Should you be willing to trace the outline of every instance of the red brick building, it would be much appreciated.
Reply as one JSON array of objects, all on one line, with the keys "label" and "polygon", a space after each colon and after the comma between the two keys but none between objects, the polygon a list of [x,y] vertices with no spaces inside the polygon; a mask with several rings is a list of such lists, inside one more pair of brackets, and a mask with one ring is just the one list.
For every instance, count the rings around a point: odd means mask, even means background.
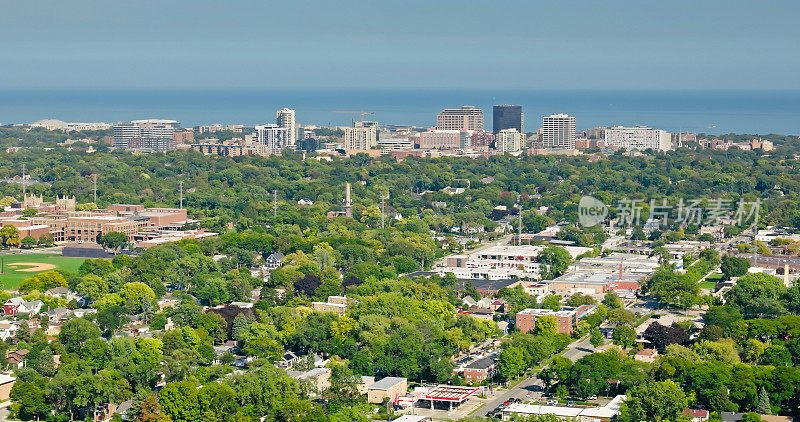
[{"label": "red brick building", "polygon": [[537,318],[548,315],[555,317],[557,324],[557,333],[572,334],[577,323],[577,314],[574,310],[568,311],[554,311],[547,309],[534,309],[528,308],[516,314],[516,325],[522,332],[527,333],[534,332]]}]

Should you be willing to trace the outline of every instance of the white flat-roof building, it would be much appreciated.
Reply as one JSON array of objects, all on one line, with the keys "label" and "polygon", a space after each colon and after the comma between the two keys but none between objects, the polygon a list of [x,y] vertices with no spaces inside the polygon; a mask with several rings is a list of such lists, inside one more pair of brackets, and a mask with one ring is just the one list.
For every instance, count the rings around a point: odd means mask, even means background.
[{"label": "white flat-roof building", "polygon": [[600,271],[611,272],[619,272],[621,267],[623,274],[629,274],[646,275],[654,272],[660,265],[658,256],[649,257],[644,255],[624,253],[613,253],[605,257],[587,257],[573,263],[569,267],[569,271],[574,272],[596,272]]},{"label": "white flat-roof building", "polygon": [[524,134],[519,132],[515,129],[505,129],[500,131],[496,134],[495,145],[495,149],[499,151],[499,152],[515,154],[521,152],[524,144],[525,136]]},{"label": "white flat-roof building", "polygon": [[345,127],[344,130],[343,145],[345,150],[366,150],[371,149],[377,146],[378,137],[377,132],[377,127],[373,126],[362,126],[364,125],[356,127]]},{"label": "white flat-roof building", "polygon": [[644,126],[627,127],[619,126],[614,126],[605,130],[605,145],[621,148],[639,150],[653,149],[659,151],[667,151],[673,149],[671,137],[671,134],[663,130],[654,129]]},{"label": "white flat-roof building", "polygon": [[549,148],[558,148],[575,149],[575,137],[576,117],[565,114],[550,114],[552,115],[543,117],[542,140],[544,147]]},{"label": "white flat-roof building", "polygon": [[604,406],[587,408],[543,405],[538,405],[515,403],[508,405],[502,412],[503,415],[502,420],[510,420],[513,415],[553,415],[562,418],[571,418],[576,419],[581,422],[587,422],[608,421],[620,414],[622,404],[628,396],[622,395],[618,395]]},{"label": "white flat-roof building", "polygon": [[276,123],[279,127],[288,129],[286,142],[286,146],[293,147],[295,146],[297,138],[297,132],[295,114],[295,110],[286,108],[276,111]]}]

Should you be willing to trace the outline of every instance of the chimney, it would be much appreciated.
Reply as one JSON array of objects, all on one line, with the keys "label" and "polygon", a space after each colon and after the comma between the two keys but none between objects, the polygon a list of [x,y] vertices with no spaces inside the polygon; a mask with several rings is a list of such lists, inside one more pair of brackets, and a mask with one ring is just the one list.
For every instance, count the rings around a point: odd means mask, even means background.
[{"label": "chimney", "polygon": [[790,265],[786,264],[784,266],[784,283],[786,287],[790,287],[789,274],[789,266]]},{"label": "chimney", "polygon": [[345,214],[348,218],[352,218],[352,213],[351,192],[351,186],[349,182],[347,182],[346,185],[345,209]]}]

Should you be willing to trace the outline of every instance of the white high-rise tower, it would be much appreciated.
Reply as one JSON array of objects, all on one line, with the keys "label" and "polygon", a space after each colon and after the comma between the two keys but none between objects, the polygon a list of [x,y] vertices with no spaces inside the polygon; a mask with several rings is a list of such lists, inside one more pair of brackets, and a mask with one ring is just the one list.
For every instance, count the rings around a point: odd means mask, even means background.
[{"label": "white high-rise tower", "polygon": [[295,110],[286,108],[276,111],[276,122],[279,127],[284,128],[289,128],[287,143],[287,146],[294,148],[297,138],[297,132],[295,114]]},{"label": "white high-rise tower", "polygon": [[575,117],[564,114],[551,114],[553,115],[543,117],[543,128],[542,137],[543,145],[547,148],[562,148],[575,149]]}]

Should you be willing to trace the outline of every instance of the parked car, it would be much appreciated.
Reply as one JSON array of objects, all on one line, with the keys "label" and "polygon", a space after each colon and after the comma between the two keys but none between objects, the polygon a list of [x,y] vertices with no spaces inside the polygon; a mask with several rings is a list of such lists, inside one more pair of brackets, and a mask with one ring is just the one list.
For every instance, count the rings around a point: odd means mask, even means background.
[{"label": "parked car", "polygon": [[597,400],[598,397],[595,395],[591,395],[593,396],[588,397],[588,400]]},{"label": "parked car", "polygon": [[570,400],[567,404],[568,407],[570,407],[574,406],[574,401]]},{"label": "parked car", "polygon": [[551,400],[547,400],[546,404],[549,405],[557,405],[558,403],[558,401],[557,400],[549,399]]}]

